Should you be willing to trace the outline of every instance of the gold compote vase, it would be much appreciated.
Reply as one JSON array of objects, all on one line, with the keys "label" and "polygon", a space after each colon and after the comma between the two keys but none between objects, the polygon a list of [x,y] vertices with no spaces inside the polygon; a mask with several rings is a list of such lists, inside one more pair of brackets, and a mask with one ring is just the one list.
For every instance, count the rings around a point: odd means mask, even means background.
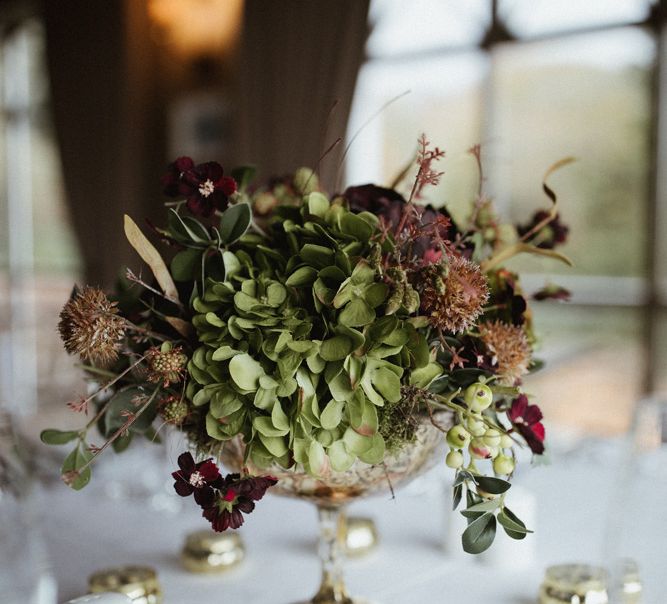
[{"label": "gold compote vase", "polygon": [[[286,470],[277,464],[262,469],[247,467],[252,473],[270,474],[278,478],[278,482],[270,491],[275,494],[312,501],[317,507],[319,522],[319,537],[318,552],[322,567],[322,578],[318,593],[307,603],[316,604],[360,604],[365,601],[349,597],[344,581],[342,568],[344,528],[344,511],[347,504],[362,497],[389,491],[397,487],[403,486],[432,468],[444,450],[443,431],[451,426],[450,416],[444,412],[432,417],[423,417],[420,421],[413,440],[396,451],[386,454],[382,464],[371,465],[357,460],[350,469],[344,472],[331,471],[324,477],[315,478],[298,466]],[[244,444],[238,436],[226,444],[221,455],[222,464],[234,471],[240,471],[244,462]]]}]

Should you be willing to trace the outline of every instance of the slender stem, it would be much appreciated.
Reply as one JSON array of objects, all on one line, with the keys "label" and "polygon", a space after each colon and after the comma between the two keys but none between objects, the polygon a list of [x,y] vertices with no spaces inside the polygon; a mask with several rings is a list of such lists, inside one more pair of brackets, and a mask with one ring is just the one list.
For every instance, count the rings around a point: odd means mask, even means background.
[{"label": "slender stem", "polygon": [[343,507],[329,507],[318,504],[318,511],[320,531],[318,551],[322,566],[322,581],[318,592],[315,597],[311,600],[311,604],[354,604],[347,594],[344,583],[342,568],[344,527],[343,522]]},{"label": "slender stem", "polygon": [[151,404],[160,390],[160,386],[157,386],[151,395],[137,412],[137,413],[133,415],[105,442],[103,446],[96,450],[91,459],[80,468],[78,469],[78,473],[80,474],[91,465],[100,454],[123,434],[127,432],[132,425],[139,417]]},{"label": "slender stem", "polygon": [[[87,403],[104,390],[112,386],[139,364],[146,358],[145,355],[139,358],[136,362],[131,365],[113,379],[103,385],[95,391],[95,392],[85,399]],[[107,410],[112,399],[109,399],[92,419],[85,425],[84,431],[88,430],[93,425],[94,425]]]}]

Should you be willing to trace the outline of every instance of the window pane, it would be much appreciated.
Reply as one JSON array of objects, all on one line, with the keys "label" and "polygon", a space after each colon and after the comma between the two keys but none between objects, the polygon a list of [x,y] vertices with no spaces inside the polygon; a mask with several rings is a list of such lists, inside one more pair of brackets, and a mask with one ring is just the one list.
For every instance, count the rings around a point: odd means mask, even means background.
[{"label": "window pane", "polygon": [[0,52],[2,90],[0,96],[0,235],[0,403],[4,400],[24,413],[34,412],[36,400],[47,402],[62,401],[64,390],[71,391],[75,370],[63,350],[56,331],[59,310],[71,291],[80,266],[80,258],[66,208],[58,150],[48,111],[48,85],[44,57],[44,31],[39,22],[32,20],[24,22],[3,39]]},{"label": "window pane", "polygon": [[[500,210],[509,214],[515,222],[524,221],[537,209],[549,206],[549,200],[541,193],[540,178],[549,166],[563,157],[575,156],[578,161],[555,174],[549,181],[558,194],[562,219],[571,226],[569,241],[563,250],[575,263],[574,269],[546,260],[522,259],[513,266],[536,273],[540,272],[637,278],[645,277],[645,228],[649,173],[650,97],[649,85],[655,45],[641,29],[624,30],[547,42],[510,45],[498,49],[494,56],[493,105],[491,139],[487,154],[491,175],[488,192],[497,196]],[[624,287],[639,290],[641,283],[629,279]],[[592,287],[594,283],[585,281],[580,285]]]},{"label": "window pane", "polygon": [[535,395],[535,401],[541,405],[549,426],[561,426],[592,435],[620,434],[628,428],[633,404],[640,398],[643,373],[643,353],[640,339],[642,334],[642,309],[589,307],[552,303],[533,303],[533,310],[536,330],[544,344],[535,354],[546,361],[545,369],[525,378],[525,390]]},{"label": "window pane", "polygon": [[509,28],[516,36],[531,36],[574,29],[608,25],[637,23],[643,21],[650,12],[650,0],[587,0],[583,2],[574,2],[570,0],[501,0],[501,14]]},{"label": "window pane", "polygon": [[[415,154],[418,136],[423,132],[435,144],[446,151],[446,156],[438,168],[446,172],[438,189],[429,188],[426,192],[429,199],[439,205],[446,201],[468,208],[477,186],[477,175],[474,161],[466,151],[480,140],[482,86],[486,68],[486,58],[479,52],[454,57],[395,63],[382,61],[370,62],[362,70],[359,77],[348,134],[348,141],[360,127],[389,100],[409,90],[409,94],[402,97],[383,110],[380,115],[362,129],[357,139],[353,142],[347,159],[346,172],[348,184],[374,183],[389,185]],[[407,195],[412,182],[405,181],[399,189]]]},{"label": "window pane", "polygon": [[656,388],[663,396],[667,396],[667,310],[663,309],[661,312],[658,325],[657,346],[657,352],[658,356],[656,365],[657,369],[656,382]]},{"label": "window pane", "polygon": [[461,2],[454,0],[413,0],[409,2],[402,0],[372,0],[370,12],[370,20],[372,29],[367,48],[370,57],[392,56],[453,46],[473,46],[482,39],[485,30],[490,20],[490,3],[486,0],[468,0]]}]

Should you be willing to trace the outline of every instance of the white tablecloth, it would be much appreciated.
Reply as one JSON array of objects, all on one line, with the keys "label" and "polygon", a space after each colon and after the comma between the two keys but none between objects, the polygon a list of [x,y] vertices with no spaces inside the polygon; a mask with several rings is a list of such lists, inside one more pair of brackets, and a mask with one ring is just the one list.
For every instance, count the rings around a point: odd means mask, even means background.
[{"label": "white tablecloth", "polygon": [[[612,500],[616,464],[612,446],[603,443],[593,452],[563,455],[551,465],[532,468],[520,475],[517,483],[537,501],[532,526],[537,533],[523,542],[513,542],[499,533],[496,553],[477,559],[446,547],[457,539],[447,535],[450,492],[445,486],[444,469],[439,469],[398,493],[395,502],[386,497],[357,502],[350,513],[374,516],[382,539],[376,551],[363,558],[346,561],[346,578],[350,593],[388,604],[433,602],[469,604],[527,604],[534,601],[547,564],[576,561],[599,562],[604,559],[605,533],[609,522],[608,503]],[[204,576],[189,573],[180,566],[178,554],[187,532],[208,527],[192,501],[160,494],[157,507],[182,506],[179,511],[157,511],[149,499],[118,500],[105,495],[107,485],[92,484],[89,491],[75,493],[60,485],[42,493],[41,515],[44,535],[59,588],[60,602],[86,592],[87,577],[95,570],[129,563],[156,567],[165,595],[165,604],[240,603],[248,604],[289,603],[312,596],[319,581],[319,567],[315,552],[316,514],[309,503],[267,495],[241,529],[248,556],[241,566],[222,575]],[[141,475],[137,468],[127,467],[124,480]],[[509,507],[524,507],[526,498],[517,493],[521,500]]]}]

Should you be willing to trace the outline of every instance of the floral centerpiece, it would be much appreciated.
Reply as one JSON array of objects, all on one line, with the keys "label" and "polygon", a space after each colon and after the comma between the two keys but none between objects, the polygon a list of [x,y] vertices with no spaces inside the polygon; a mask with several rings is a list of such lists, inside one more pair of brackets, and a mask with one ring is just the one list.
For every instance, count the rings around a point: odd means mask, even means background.
[{"label": "floral centerpiece", "polygon": [[[166,226],[148,226],[167,251],[162,256],[132,219],[125,216],[126,237],[153,273],[150,279],[128,269],[113,296],[93,287],[76,288],[61,313],[59,329],[67,351],[81,357],[86,372],[98,386],[92,394],[70,403],[70,408],[89,417],[82,429],[44,431],[41,438],[48,444],[75,443],[62,468],[64,482],[78,490],[90,482],[92,462],[109,446],[119,453],[140,436],[157,442],[161,428],[167,424],[186,434],[194,449],[180,455],[173,485],[180,496],[192,496],[216,531],[239,527],[276,479],[261,468],[298,468],[315,478],[345,472],[356,463],[375,465],[411,444],[424,417],[441,430],[449,451],[443,461],[453,470],[454,508],[465,502],[463,513],[470,523],[463,535],[463,548],[477,554],[491,545],[498,523],[513,538],[521,539],[530,531],[504,502],[515,468],[517,447],[526,446],[537,456],[544,452],[545,431],[540,410],[521,389],[522,377],[539,366],[533,355],[534,336],[529,307],[516,275],[503,264],[517,253],[532,253],[568,261],[552,248],[566,240],[567,229],[559,222],[554,192],[544,183],[551,207],[537,213],[528,225],[501,224],[481,185],[467,222],[459,225],[445,209],[425,205],[425,191],[443,176],[435,166],[445,153],[421,137],[413,176],[403,197],[396,187],[356,186],[330,198],[320,188],[317,175],[307,168],[265,184],[254,184],[252,169],[240,169],[227,176],[216,162],[197,165],[188,157],[171,163],[162,185],[168,197]],[[241,472],[223,476],[216,463],[226,444],[241,441],[244,454]],[[533,296],[538,299],[566,297],[566,291],[552,286]],[[470,153],[481,167],[479,146]],[[100,446],[91,442],[99,432],[105,440]]]}]

